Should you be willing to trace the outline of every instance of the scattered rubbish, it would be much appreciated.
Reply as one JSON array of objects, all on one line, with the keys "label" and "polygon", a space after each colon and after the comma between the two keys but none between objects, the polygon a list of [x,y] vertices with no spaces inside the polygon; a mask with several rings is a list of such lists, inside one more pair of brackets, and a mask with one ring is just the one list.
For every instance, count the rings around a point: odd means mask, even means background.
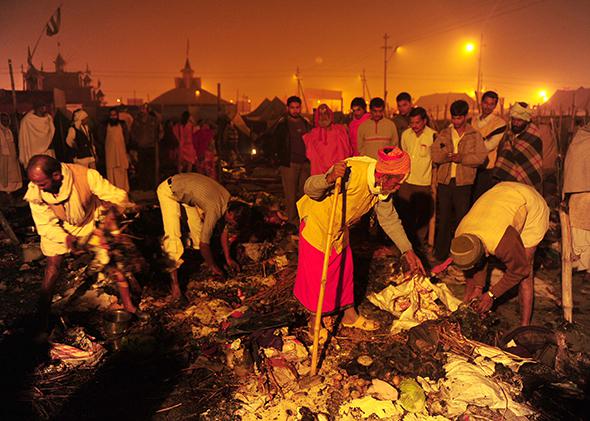
[{"label": "scattered rubbish", "polygon": [[55,342],[51,342],[50,355],[52,359],[60,360],[69,368],[81,366],[82,365],[90,367],[95,365],[99,362],[106,352],[105,348],[97,342],[95,337],[88,335],[82,328],[78,327],[67,330],[63,336],[63,343]]},{"label": "scattered rubbish", "polygon": [[382,380],[378,379],[371,379],[372,384],[367,391],[367,394],[371,395],[381,400],[388,400],[393,401],[397,400],[399,396],[399,392],[395,387],[388,383]]},{"label": "scattered rubbish", "polygon": [[418,413],[422,412],[425,408],[426,397],[423,390],[417,382],[413,379],[403,379],[399,385],[400,393],[399,401],[402,407],[409,412]]},{"label": "scattered rubbish", "polygon": [[354,399],[340,407],[339,414],[342,420],[346,421],[358,419],[357,416],[363,419],[366,419],[373,416],[379,419],[398,419],[402,416],[404,412],[399,405],[391,401],[379,400],[371,396],[364,396],[364,397]]},{"label": "scattered rubbish", "polygon": [[357,358],[357,362],[363,366],[367,367],[371,365],[373,363],[373,359],[370,356],[366,355],[362,355]]},{"label": "scattered rubbish", "polygon": [[455,354],[447,354],[448,361],[445,365],[446,378],[439,381],[441,393],[440,397],[446,401],[447,416],[453,418],[463,414],[469,405],[473,405],[498,410],[509,411],[516,416],[528,417],[534,413],[527,405],[515,402],[512,396],[520,394],[520,390],[514,390],[514,385],[509,385],[497,378],[492,378],[495,372],[495,364],[492,360],[480,357],[471,362],[466,358]]},{"label": "scattered rubbish", "polygon": [[[394,334],[409,329],[427,320],[433,320],[456,310],[461,303],[459,299],[455,298],[445,284],[434,284],[425,276],[415,275],[408,279],[401,274],[394,278],[395,284],[389,286],[377,293],[370,294],[367,298],[370,302],[383,310],[388,311],[399,318],[392,323],[391,332]],[[436,300],[440,301],[442,305],[437,304]]]}]

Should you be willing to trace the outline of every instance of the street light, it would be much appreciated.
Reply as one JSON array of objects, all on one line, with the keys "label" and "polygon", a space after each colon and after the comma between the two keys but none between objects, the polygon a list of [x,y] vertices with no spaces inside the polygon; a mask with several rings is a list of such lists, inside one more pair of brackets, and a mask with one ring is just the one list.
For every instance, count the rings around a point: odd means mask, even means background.
[{"label": "street light", "polygon": [[[482,65],[483,41],[483,33],[481,33],[478,51],[477,77],[476,87],[475,91],[477,104],[479,109],[480,100],[481,100],[480,96],[482,88],[483,82]],[[473,54],[476,49],[476,44],[473,42],[467,42],[464,47],[464,52],[467,54]],[[481,112],[481,108],[479,111]]]},{"label": "street light", "polygon": [[545,90],[540,90],[538,93],[538,95],[543,103],[547,102],[548,100],[547,91]]}]

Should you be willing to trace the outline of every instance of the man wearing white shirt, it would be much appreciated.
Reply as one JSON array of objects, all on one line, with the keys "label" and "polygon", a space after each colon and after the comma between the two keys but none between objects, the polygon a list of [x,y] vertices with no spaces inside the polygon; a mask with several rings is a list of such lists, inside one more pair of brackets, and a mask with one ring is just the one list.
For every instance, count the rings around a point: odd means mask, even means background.
[{"label": "man wearing white shirt", "polygon": [[411,168],[409,176],[401,186],[397,194],[396,206],[414,249],[423,251],[426,241],[427,227],[433,211],[432,184],[432,161],[430,153],[430,149],[437,133],[427,125],[428,119],[426,111],[423,107],[416,107],[409,112],[410,127],[402,133],[401,142],[402,149],[410,155],[411,163]]},{"label": "man wearing white shirt", "polygon": [[497,156],[497,149],[505,131],[507,126],[506,121],[494,113],[494,111],[498,103],[499,98],[497,93],[493,91],[488,91],[483,94],[481,102],[481,115],[472,121],[472,125],[482,136],[489,155],[483,165],[479,168],[474,186],[473,197],[473,202],[494,185],[492,174],[495,164]]}]

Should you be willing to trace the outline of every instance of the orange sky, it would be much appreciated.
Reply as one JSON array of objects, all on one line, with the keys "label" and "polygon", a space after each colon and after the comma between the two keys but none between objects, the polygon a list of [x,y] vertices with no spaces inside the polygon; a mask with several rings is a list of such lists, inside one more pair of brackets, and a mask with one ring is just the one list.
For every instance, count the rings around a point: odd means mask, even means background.
[{"label": "orange sky", "polygon": [[[249,1],[156,0],[82,1],[63,0],[62,5],[62,29],[56,37],[43,37],[34,59],[36,65],[52,71],[58,40],[69,71],[82,70],[88,64],[95,79],[100,79],[109,102],[130,97],[153,98],[173,86],[173,80],[185,61],[186,40],[190,38],[190,59],[196,74],[201,76],[205,88],[215,92],[217,81],[222,83],[222,97],[234,100],[238,91],[251,97],[255,104],[265,97],[286,96],[296,92],[295,67],[300,66],[304,87],[343,90],[346,103],[363,92],[359,74],[365,67],[370,94],[383,96],[383,33],[389,32],[391,43],[402,47],[391,58],[388,82],[390,99],[401,90],[407,90],[416,98],[426,93],[457,91],[471,92],[475,89],[480,31],[484,33],[483,68],[484,88],[496,90],[509,101],[520,100],[539,102],[538,92],[545,89],[550,95],[556,88],[590,86],[590,1],[489,0],[421,1],[318,1],[253,0]],[[0,88],[10,88],[6,58],[12,58],[17,72],[17,88],[21,87],[20,65],[26,62],[27,45],[33,45],[44,24],[60,1],[3,0],[0,16]],[[476,42],[476,51],[469,55],[462,50],[466,41]]]}]

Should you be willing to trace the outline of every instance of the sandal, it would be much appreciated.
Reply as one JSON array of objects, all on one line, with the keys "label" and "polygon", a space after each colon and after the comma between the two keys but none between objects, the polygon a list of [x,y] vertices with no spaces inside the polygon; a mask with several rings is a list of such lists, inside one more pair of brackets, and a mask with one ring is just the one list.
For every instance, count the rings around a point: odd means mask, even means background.
[{"label": "sandal", "polygon": [[342,326],[348,328],[355,328],[367,331],[374,331],[379,329],[380,327],[379,323],[373,320],[368,319],[363,316],[359,314],[357,318],[354,323],[349,324],[342,322]]}]

